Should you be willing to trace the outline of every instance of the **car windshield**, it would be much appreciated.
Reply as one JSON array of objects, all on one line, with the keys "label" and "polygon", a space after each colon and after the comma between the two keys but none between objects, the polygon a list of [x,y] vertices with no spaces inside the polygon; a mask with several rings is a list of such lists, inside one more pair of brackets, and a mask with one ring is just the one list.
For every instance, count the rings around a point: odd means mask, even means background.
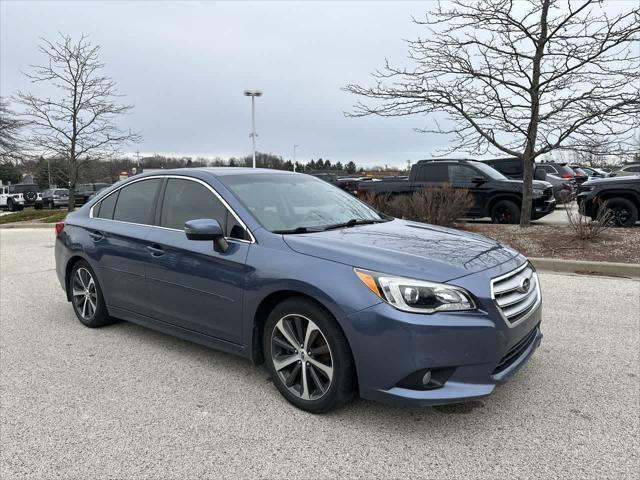
[{"label": "car windshield", "polygon": [[358,223],[376,222],[386,220],[380,214],[344,191],[318,178],[302,174],[261,173],[223,176],[219,178],[235,195],[265,228],[271,231],[319,230],[334,226],[348,226]]},{"label": "car windshield", "polygon": [[477,169],[490,178],[500,180],[507,180],[507,177],[492,167],[484,163],[475,161],[470,163]]}]

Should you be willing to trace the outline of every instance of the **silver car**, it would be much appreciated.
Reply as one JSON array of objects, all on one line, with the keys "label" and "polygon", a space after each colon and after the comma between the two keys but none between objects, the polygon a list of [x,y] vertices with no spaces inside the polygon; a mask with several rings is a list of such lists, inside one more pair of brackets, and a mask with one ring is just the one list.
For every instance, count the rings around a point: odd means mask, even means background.
[{"label": "silver car", "polygon": [[55,208],[68,207],[68,189],[63,188],[47,189],[42,194],[42,204],[43,208],[51,209]]},{"label": "silver car", "polygon": [[612,176],[625,176],[640,175],[640,164],[632,164],[623,167],[612,174]]}]

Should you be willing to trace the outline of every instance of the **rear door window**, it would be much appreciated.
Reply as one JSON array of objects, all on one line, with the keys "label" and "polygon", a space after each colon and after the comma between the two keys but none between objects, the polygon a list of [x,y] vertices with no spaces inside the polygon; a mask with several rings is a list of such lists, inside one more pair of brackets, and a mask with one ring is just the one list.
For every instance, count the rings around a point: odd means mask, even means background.
[{"label": "rear door window", "polygon": [[132,223],[143,224],[150,224],[156,192],[162,180],[160,179],[150,179],[136,182],[121,188],[116,203],[113,218],[115,220]]},{"label": "rear door window", "polygon": [[419,166],[418,176],[417,181],[428,182],[445,182],[449,181],[448,164],[438,163],[434,162],[432,163],[424,164]]}]

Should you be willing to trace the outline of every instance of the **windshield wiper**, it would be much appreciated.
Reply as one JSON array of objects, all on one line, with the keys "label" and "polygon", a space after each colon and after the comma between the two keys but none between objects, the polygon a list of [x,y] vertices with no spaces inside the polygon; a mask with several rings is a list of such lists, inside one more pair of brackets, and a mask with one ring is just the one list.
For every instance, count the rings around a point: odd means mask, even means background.
[{"label": "windshield wiper", "polygon": [[297,227],[292,229],[273,230],[272,233],[281,234],[295,234],[304,233],[319,232],[324,230],[316,227]]},{"label": "windshield wiper", "polygon": [[362,225],[378,223],[383,223],[387,221],[383,219],[359,219],[353,218],[344,223],[340,223],[323,227],[323,231],[342,228],[347,228],[352,227],[358,225]]}]

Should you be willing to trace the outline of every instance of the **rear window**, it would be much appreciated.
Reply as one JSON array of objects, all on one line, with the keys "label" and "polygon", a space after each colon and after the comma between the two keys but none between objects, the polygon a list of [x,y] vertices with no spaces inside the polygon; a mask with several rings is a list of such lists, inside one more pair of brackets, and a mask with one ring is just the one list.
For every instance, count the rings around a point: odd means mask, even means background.
[{"label": "rear window", "polygon": [[505,175],[512,176],[521,176],[523,173],[523,169],[522,162],[518,160],[511,161],[502,161],[493,163],[489,162],[489,165]]},{"label": "rear window", "polygon": [[567,174],[573,176],[575,175],[575,173],[570,167],[557,164],[554,164],[553,166],[561,176]]}]

